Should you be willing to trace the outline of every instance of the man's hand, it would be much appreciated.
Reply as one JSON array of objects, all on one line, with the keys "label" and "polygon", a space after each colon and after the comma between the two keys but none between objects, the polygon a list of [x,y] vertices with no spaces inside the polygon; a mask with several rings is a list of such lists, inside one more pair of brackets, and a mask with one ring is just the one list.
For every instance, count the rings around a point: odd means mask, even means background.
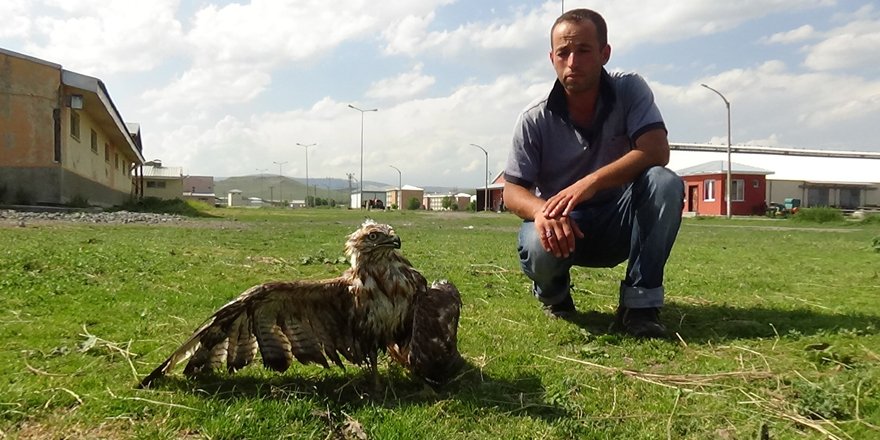
[{"label": "man's hand", "polygon": [[539,211],[534,214],[534,224],[542,246],[545,251],[554,255],[558,258],[567,258],[575,249],[575,239],[585,237],[574,220],[569,217],[548,218]]},{"label": "man's hand", "polygon": [[567,217],[574,209],[579,204],[592,198],[596,193],[595,185],[593,185],[591,175],[588,176],[576,182],[558,193],[547,200],[542,209],[542,214],[548,218],[554,219]]}]

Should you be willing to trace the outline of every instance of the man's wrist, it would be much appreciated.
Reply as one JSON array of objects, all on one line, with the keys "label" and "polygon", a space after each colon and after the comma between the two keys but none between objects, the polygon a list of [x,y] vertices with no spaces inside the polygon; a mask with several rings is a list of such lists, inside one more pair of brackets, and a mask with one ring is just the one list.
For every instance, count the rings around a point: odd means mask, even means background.
[{"label": "man's wrist", "polygon": [[543,217],[543,206],[542,206],[540,207],[539,207],[532,212],[532,219],[533,221],[538,219],[539,217]]}]

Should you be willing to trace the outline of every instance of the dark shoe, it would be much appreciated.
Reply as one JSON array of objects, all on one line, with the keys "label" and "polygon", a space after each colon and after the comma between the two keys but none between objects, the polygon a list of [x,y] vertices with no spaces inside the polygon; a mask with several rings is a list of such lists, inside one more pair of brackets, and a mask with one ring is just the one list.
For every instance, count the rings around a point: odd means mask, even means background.
[{"label": "dark shoe", "polygon": [[574,317],[576,313],[576,309],[571,296],[566,296],[564,300],[559,303],[550,305],[545,304],[543,307],[544,313],[551,318],[568,320]]},{"label": "dark shoe", "polygon": [[617,324],[620,329],[634,337],[645,338],[667,338],[667,333],[665,326],[660,322],[659,318],[660,308],[627,308],[620,305],[617,312]]}]

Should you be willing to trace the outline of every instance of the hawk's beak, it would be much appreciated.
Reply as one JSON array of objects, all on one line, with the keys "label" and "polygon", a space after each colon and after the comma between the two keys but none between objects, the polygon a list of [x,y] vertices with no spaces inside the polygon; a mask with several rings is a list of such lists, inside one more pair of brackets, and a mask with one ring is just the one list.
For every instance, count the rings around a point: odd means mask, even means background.
[{"label": "hawk's beak", "polygon": [[393,247],[397,249],[401,249],[401,242],[399,236],[394,235],[396,236],[389,237],[383,244],[384,245]]}]

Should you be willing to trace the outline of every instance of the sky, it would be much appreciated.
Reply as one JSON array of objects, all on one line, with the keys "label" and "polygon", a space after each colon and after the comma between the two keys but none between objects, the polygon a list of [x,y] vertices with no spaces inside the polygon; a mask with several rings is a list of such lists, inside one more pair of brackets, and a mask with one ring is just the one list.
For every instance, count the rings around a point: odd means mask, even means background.
[{"label": "sky", "polygon": [[[416,186],[476,187],[484,185],[487,156],[472,143],[487,151],[490,177],[504,170],[516,116],[530,102],[548,92],[556,77],[549,59],[549,28],[564,8],[590,7],[607,18],[612,55],[607,70],[637,72],[649,82],[668,128],[670,142],[727,144],[727,117],[723,100],[700,84],[710,85],[730,100],[732,143],[776,147],[880,152],[876,128],[880,123],[880,7],[875,1],[791,0],[674,1],[382,0],[254,0],[241,2],[201,0],[3,0],[0,4],[0,47],[62,65],[65,69],[102,79],[125,121],[140,123],[146,160],[161,159],[166,166],[182,166],[186,175],[236,176],[275,172],[291,177],[358,179]],[[734,153],[733,161],[774,171],[770,178],[880,182],[880,160],[812,159]],[[673,152],[669,167],[674,170],[725,158],[725,154]]]}]

